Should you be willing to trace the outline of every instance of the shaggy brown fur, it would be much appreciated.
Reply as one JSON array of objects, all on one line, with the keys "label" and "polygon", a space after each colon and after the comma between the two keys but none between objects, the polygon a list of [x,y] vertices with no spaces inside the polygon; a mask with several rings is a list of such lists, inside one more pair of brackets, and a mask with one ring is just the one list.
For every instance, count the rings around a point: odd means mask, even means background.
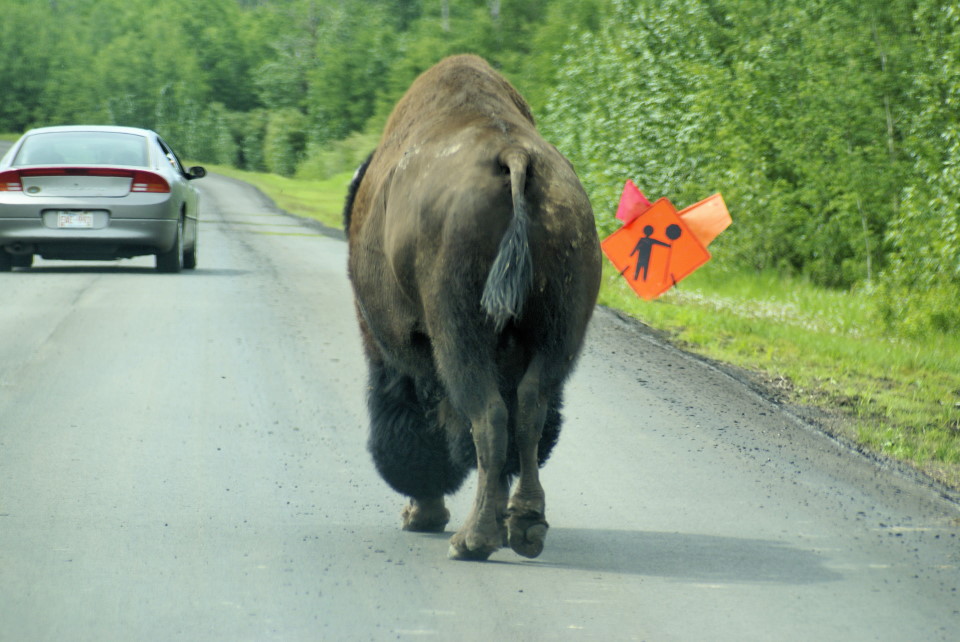
[{"label": "shaggy brown fur", "polygon": [[[535,558],[542,550],[547,528],[544,493],[537,474],[559,434],[562,388],[580,350],[599,287],[600,251],[590,204],[569,162],[538,134],[527,103],[504,78],[476,56],[456,56],[441,61],[418,78],[394,108],[378,147],[354,177],[344,215],[349,237],[349,267],[370,375],[371,451],[379,472],[392,487],[411,498],[403,514],[404,529],[442,531],[449,518],[442,498],[458,488],[472,466],[478,469],[478,489],[473,509],[462,528],[452,537],[450,555],[458,559],[485,559],[506,541],[519,554]],[[520,475],[515,493],[509,497],[511,479]]]}]

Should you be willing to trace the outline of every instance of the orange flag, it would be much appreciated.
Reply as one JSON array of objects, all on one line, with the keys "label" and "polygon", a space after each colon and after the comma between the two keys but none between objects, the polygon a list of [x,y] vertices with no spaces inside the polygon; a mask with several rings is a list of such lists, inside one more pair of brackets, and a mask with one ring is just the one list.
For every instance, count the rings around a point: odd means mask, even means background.
[{"label": "orange flag", "polygon": [[718,193],[700,202],[690,206],[681,211],[679,215],[699,240],[706,247],[724,230],[731,224],[732,220],[721,195]]}]

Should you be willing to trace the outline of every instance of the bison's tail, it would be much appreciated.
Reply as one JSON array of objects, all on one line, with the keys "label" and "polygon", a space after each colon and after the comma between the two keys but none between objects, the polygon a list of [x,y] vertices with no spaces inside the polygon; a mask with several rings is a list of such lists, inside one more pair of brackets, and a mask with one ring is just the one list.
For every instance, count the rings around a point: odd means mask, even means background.
[{"label": "bison's tail", "polygon": [[499,332],[510,319],[520,316],[525,302],[533,283],[533,267],[528,235],[529,214],[525,196],[526,176],[530,158],[525,150],[516,147],[502,151],[497,160],[509,171],[513,209],[513,217],[501,241],[498,252],[487,278],[481,300],[481,305],[493,321]]}]

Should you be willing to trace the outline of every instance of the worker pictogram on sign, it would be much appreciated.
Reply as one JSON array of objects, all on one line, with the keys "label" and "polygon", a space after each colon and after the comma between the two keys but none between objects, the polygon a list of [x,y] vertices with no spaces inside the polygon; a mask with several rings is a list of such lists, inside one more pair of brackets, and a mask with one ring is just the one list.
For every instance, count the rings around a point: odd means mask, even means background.
[{"label": "worker pictogram on sign", "polygon": [[667,199],[661,198],[641,214],[603,241],[601,245],[604,252],[638,295],[648,300],[658,297],[711,258],[710,254]]}]

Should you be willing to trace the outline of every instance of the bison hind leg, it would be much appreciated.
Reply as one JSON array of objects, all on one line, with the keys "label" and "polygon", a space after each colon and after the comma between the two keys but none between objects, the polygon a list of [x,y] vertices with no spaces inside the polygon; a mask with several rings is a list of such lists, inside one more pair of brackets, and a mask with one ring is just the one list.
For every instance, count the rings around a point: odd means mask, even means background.
[{"label": "bison hind leg", "polygon": [[417,386],[412,378],[383,364],[371,364],[368,403],[371,421],[368,447],[380,476],[395,490],[409,497],[411,502],[402,510],[403,530],[441,533],[449,520],[449,511],[445,508],[443,497],[459,489],[467,475],[469,469],[451,459],[445,432],[438,424],[434,403]]},{"label": "bison hind leg", "polygon": [[[546,520],[542,508],[532,507],[524,502],[518,493],[508,511],[508,541],[510,548],[520,555],[530,558],[538,557],[543,550],[549,525]],[[537,454],[538,466],[544,465],[558,439],[562,420],[560,412],[561,403],[559,392],[548,406],[544,425],[541,435]]]},{"label": "bison hind leg", "polygon": [[530,558],[538,557],[543,550],[549,526],[545,517],[545,493],[539,479],[538,468],[544,464],[558,438],[561,420],[560,410],[561,402],[560,388],[549,375],[548,361],[544,355],[538,355],[531,363],[517,390],[516,417],[514,435],[519,465],[519,481],[507,507],[507,524],[509,545],[517,554]]}]

